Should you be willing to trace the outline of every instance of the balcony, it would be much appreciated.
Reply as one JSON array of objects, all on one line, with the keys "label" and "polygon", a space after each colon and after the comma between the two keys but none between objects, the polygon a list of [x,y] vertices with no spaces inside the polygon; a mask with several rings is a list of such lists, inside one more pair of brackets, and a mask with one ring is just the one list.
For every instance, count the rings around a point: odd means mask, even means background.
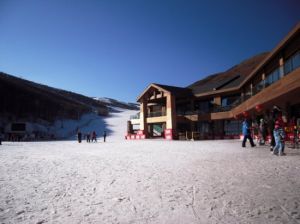
[{"label": "balcony", "polygon": [[149,112],[147,117],[157,117],[166,116],[166,112],[164,111],[156,111],[154,112]]},{"label": "balcony", "polygon": [[139,113],[135,115],[131,115],[130,117],[130,120],[136,119],[140,119],[140,113]]}]

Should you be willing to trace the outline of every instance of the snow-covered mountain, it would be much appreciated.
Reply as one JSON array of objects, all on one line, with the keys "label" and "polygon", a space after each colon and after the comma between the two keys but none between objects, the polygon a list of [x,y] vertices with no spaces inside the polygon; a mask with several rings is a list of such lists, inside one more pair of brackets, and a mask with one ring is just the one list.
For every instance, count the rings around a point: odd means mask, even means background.
[{"label": "snow-covered mountain", "polygon": [[138,105],[133,103],[128,103],[109,98],[103,97],[95,98],[72,92],[47,86],[0,72],[0,133],[5,133],[5,138],[10,139],[14,136],[15,138],[27,140],[34,139],[66,139],[74,136],[78,129],[83,129],[84,133],[94,129],[101,133],[104,130],[112,132],[104,120],[117,115],[113,113],[121,111],[125,113],[123,125],[120,123],[119,125],[126,127],[126,120],[129,116],[136,113],[138,109]]},{"label": "snow-covered mountain", "polygon": [[133,103],[125,102],[121,101],[106,97],[93,97],[93,99],[94,99],[109,107],[116,107],[126,109],[133,110],[137,110],[139,109],[139,105],[135,103]]}]

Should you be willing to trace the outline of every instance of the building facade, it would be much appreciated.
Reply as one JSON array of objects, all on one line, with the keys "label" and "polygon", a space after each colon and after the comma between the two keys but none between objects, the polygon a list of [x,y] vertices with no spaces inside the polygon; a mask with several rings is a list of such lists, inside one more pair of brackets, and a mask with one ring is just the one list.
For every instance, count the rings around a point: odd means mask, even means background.
[{"label": "building facade", "polygon": [[130,139],[138,139],[162,137],[169,139],[208,139],[239,138],[241,130],[241,123],[244,116],[249,117],[254,120],[262,117],[267,118],[274,105],[283,109],[289,119],[294,118],[300,118],[300,22],[271,52],[258,55],[241,63],[225,72],[209,76],[184,88],[157,84],[153,83],[147,87],[137,100],[140,104],[140,112],[128,122],[128,132],[126,137]]}]

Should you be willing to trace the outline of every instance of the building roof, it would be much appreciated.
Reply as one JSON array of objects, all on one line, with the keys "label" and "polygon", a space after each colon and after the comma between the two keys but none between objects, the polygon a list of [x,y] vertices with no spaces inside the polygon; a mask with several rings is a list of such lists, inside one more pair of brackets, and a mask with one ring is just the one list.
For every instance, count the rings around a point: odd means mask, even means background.
[{"label": "building roof", "polygon": [[172,86],[159,84],[155,83],[152,83],[146,88],[140,96],[138,96],[137,101],[141,101],[140,100],[146,93],[147,92],[152,88],[157,88],[155,89],[166,91],[177,97],[184,97],[193,96],[193,94],[192,90],[187,88],[181,87]]},{"label": "building roof", "polygon": [[195,94],[199,94],[213,91],[218,90],[223,90],[239,86],[240,83],[247,78],[247,77],[269,53],[268,52],[264,52],[248,59],[233,67],[224,72],[219,73],[211,75],[188,86],[187,88],[190,88],[193,92]]},{"label": "building roof", "polygon": [[178,96],[193,96],[193,94],[191,90],[191,89],[183,87],[179,87],[166,85],[158,84],[155,83],[153,84],[163,89],[168,91],[169,92],[173,94],[171,95]]},{"label": "building roof", "polygon": [[262,53],[244,61],[241,63],[231,68],[225,72],[223,72],[211,75],[203,79],[198,81],[187,87],[179,87],[160,84],[154,83],[150,84],[144,91],[137,99],[138,102],[150,88],[154,88],[161,89],[165,91],[169,92],[176,97],[187,97],[192,96],[197,94],[206,93],[217,90],[226,90],[226,89],[238,86],[269,53]]},{"label": "building roof", "polygon": [[[224,91],[231,91],[236,90],[240,88],[255,75],[258,71],[280,51],[285,45],[285,44],[300,32],[300,21],[289,34],[269,53],[263,53],[255,56],[247,60],[223,73],[220,73],[210,76],[191,85],[187,88],[191,88],[196,96],[200,96],[209,95],[216,93],[220,93]],[[224,73],[224,76],[229,75],[235,72],[241,74],[241,78],[232,82],[220,89],[216,91],[212,89],[208,89],[209,85],[205,85],[206,82],[218,82],[216,83],[222,82]],[[221,81],[217,80],[221,78]]]}]

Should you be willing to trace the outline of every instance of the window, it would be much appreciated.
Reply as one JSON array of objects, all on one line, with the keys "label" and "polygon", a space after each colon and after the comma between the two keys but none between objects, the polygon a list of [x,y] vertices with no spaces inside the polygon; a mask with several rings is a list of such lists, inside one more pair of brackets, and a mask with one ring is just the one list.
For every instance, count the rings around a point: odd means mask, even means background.
[{"label": "window", "polygon": [[264,80],[261,80],[254,88],[253,90],[254,94],[255,94],[261,91],[264,87]]},{"label": "window", "polygon": [[221,103],[222,107],[230,106],[231,105],[238,102],[240,98],[240,95],[232,95],[230,96],[222,97]]},{"label": "window", "polygon": [[242,127],[242,122],[238,120],[226,120],[224,123],[224,127],[225,135],[239,135],[241,133]]},{"label": "window", "polygon": [[300,52],[297,52],[295,56],[292,58],[293,70],[294,70],[300,66]]},{"label": "window", "polygon": [[199,111],[200,112],[206,113],[210,112],[210,111],[212,107],[212,100],[208,100],[210,101],[199,101],[195,103],[195,109]]},{"label": "window", "polygon": [[210,126],[209,122],[205,121],[199,121],[197,127],[197,131],[201,133],[202,134],[207,134],[211,132]]},{"label": "window", "polygon": [[285,62],[284,67],[284,73],[286,74],[290,73],[293,69],[292,65],[292,61],[291,58]]},{"label": "window", "polygon": [[287,74],[291,72],[299,67],[300,67],[300,51],[299,51],[293,55],[285,62],[284,67],[284,73]]},{"label": "window", "polygon": [[265,80],[265,85],[266,87],[279,80],[280,78],[279,68],[277,68],[268,75],[267,76]]}]

